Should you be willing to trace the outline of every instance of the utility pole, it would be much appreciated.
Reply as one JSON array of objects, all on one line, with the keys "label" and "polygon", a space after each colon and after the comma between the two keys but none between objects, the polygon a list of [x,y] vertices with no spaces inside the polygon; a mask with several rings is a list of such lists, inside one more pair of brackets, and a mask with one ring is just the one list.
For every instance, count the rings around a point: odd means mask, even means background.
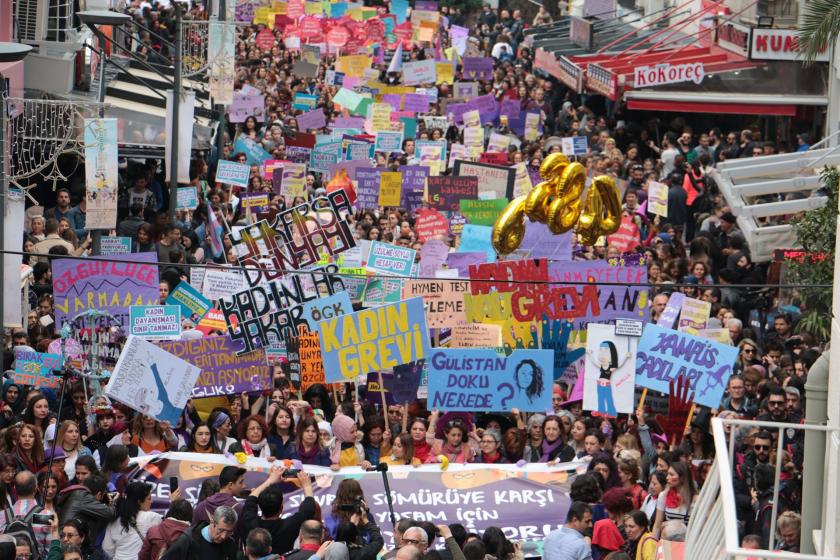
[{"label": "utility pole", "polygon": [[[226,125],[225,118],[225,106],[222,104],[216,104],[216,110],[218,114],[218,125],[216,141],[217,155],[217,160],[223,159],[224,155]],[[222,23],[226,22],[227,18],[226,4],[226,0],[219,0],[219,8],[218,21]],[[226,37],[226,31],[222,25],[223,33]]]},{"label": "utility pole", "polygon": [[176,1],[172,3],[175,10],[176,20],[173,58],[174,72],[172,103],[172,120],[170,162],[169,207],[169,217],[171,222],[175,223],[176,217],[179,159],[179,136],[180,98],[182,91],[181,77],[182,21],[181,5]]}]

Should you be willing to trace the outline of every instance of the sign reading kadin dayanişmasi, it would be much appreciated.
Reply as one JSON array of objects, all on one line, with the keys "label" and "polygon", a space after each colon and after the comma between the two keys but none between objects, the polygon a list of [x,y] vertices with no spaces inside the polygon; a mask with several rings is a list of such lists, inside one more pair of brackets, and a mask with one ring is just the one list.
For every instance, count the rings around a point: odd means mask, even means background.
[{"label": "sign reading kadin dayani\u015fmasi", "polygon": [[432,349],[427,360],[429,380],[428,393],[429,408],[447,411],[463,411],[504,412],[515,408],[528,412],[543,412],[550,409],[553,383],[553,352],[549,350],[516,350],[509,356],[498,355],[493,348],[478,349]]},{"label": "sign reading kadin dayani\u015fmasi", "polygon": [[630,413],[634,410],[635,370],[635,361],[638,338],[615,334],[615,326],[591,323],[587,327],[587,341],[585,360],[583,409],[596,412],[600,415],[615,418],[617,414]]},{"label": "sign reading kadin dayani\u015fmasi", "polygon": [[129,307],[133,305],[152,305],[160,303],[158,267],[152,263],[157,262],[157,253],[147,252],[121,256],[109,256],[107,261],[92,257],[80,260],[70,259],[56,259],[52,261],[53,286],[55,301],[55,318],[59,328],[68,320],[89,309],[96,309],[109,312],[124,325],[128,323]]},{"label": "sign reading kadin dayani\u015fmasi", "polygon": [[159,421],[166,421],[175,426],[189,398],[201,369],[173,355],[148,341],[136,336],[129,336],[104,392],[110,398],[122,403],[136,411],[154,418]]},{"label": "sign reading kadin dayani\u015fmasi", "polygon": [[151,306],[130,306],[129,334],[148,339],[180,338],[181,332],[181,314],[179,305],[155,305]]},{"label": "sign reading kadin dayani\u015fmasi", "polygon": [[167,298],[166,302],[167,304],[180,306],[182,316],[188,319],[197,325],[212,307],[212,302],[206,298],[188,282],[180,282]]},{"label": "sign reading kadin dayani\u015fmasi", "polygon": [[430,346],[422,298],[416,298],[369,309],[323,321],[319,325],[320,340],[327,382],[340,382],[369,373],[424,359],[429,351]]},{"label": "sign reading kadin dayani\u015fmasi", "polygon": [[14,351],[15,363],[15,371],[12,381],[17,384],[38,387],[59,388],[59,378],[54,375],[53,371],[61,369],[63,362],[61,354],[43,353],[25,349],[17,346]]},{"label": "sign reading kadin dayani\u015fmasi", "polygon": [[370,248],[370,252],[368,256],[366,270],[375,274],[381,274],[393,276],[405,276],[409,274],[415,261],[416,251],[412,249],[378,241],[372,241]]},{"label": "sign reading kadin dayani\u015fmasi", "polygon": [[247,188],[250,175],[250,166],[247,164],[221,159],[218,163],[216,175],[216,181],[222,183],[240,187]]},{"label": "sign reading kadin dayani\u015fmasi", "polygon": [[113,118],[84,119],[84,142],[86,193],[86,228],[90,230],[99,229],[111,229],[116,227],[117,219],[118,187],[117,119]]},{"label": "sign reading kadin dayani\u015fmasi", "polygon": [[469,282],[462,280],[442,280],[406,280],[402,286],[402,298],[407,299],[418,297],[422,297],[426,308],[426,315],[428,328],[437,328],[452,327],[466,324],[466,317],[464,307],[464,295],[470,292]]},{"label": "sign reading kadin dayani\u015fmasi", "polygon": [[155,344],[170,354],[201,369],[201,374],[191,388],[191,397],[196,398],[261,391],[271,387],[271,371],[266,361],[266,354],[262,349],[243,355],[236,355],[237,347],[230,337],[226,336],[211,336],[183,341],[162,341]]},{"label": "sign reading kadin dayani\u015fmasi", "polygon": [[683,376],[689,381],[695,403],[712,408],[718,408],[739,351],[737,347],[720,344],[711,340],[664,328],[657,325],[647,324],[638,345],[636,364],[636,385],[668,394],[670,381],[676,381],[679,376]]}]

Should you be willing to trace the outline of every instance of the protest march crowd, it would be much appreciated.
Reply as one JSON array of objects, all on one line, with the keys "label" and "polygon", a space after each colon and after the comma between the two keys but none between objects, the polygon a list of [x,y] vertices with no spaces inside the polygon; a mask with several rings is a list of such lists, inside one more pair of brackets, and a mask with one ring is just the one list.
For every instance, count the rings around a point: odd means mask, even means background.
[{"label": "protest march crowd", "polygon": [[[508,560],[524,556],[519,543],[497,525],[480,528],[401,517],[388,538],[358,480],[346,476],[328,505],[315,500],[311,472],[387,466],[445,470],[459,464],[572,466],[566,512],[539,541],[545,559],[653,560],[661,544],[683,542],[696,499],[716,455],[710,424],[713,416],[801,424],[805,413],[805,381],[825,342],[795,328],[801,311],[767,287],[767,263],[755,263],[715,180],[718,161],[786,151],[753,131],[670,129],[660,138],[625,109],[572,92],[536,67],[526,29],[553,21],[543,9],[529,22],[515,9],[460,10],[421,0],[369,6],[288,1],[284,13],[238,5],[235,44],[234,93],[221,154],[191,161],[190,176],[197,200],[171,221],[159,161],[130,161],[121,169],[117,228],[106,237],[130,238],[131,256],[105,255],[113,267],[81,269],[95,244],[85,224],[85,196],[60,187],[26,223],[23,263],[33,266],[26,327],[7,334],[0,422],[0,524],[19,560],[176,560],[198,558],[375,559]],[[495,263],[491,227],[513,196],[523,196],[541,181],[540,167],[571,137],[586,138],[586,152],[562,158],[564,167],[611,178],[621,193],[620,230],[591,244],[577,244],[572,233],[526,232],[519,252]],[[804,437],[797,429],[726,428],[734,442],[736,503],[742,547],[799,551]],[[260,353],[265,383],[249,389],[249,376],[190,384],[193,398],[181,407],[164,381],[163,358],[128,352],[126,323],[118,327],[99,314],[80,321],[76,312],[139,305],[171,305],[191,287],[192,302],[210,302],[209,310],[180,305],[180,340],[153,344],[193,364],[193,380],[204,379],[211,354],[229,366],[249,350]],[[136,478],[138,459],[178,451],[227,461],[194,495],[173,488],[163,511],[152,507],[157,487]],[[298,327],[300,314],[279,313],[309,279],[321,298],[349,292],[342,318],[306,309],[310,326],[320,322],[320,339],[285,335]],[[75,336],[86,355],[76,369],[52,382],[26,375],[28,361],[63,352]],[[680,376],[654,375],[663,346],[700,343],[719,357],[706,364],[687,356]],[[132,0],[123,9],[165,37],[172,37],[175,17],[169,3]],[[292,211],[330,215],[319,241],[278,233],[297,219]],[[116,280],[139,274],[131,267],[155,270],[152,298],[125,297]],[[475,375],[456,393],[451,371],[483,371],[510,376],[510,399]],[[153,62],[167,50],[153,35],[134,37],[137,53]],[[248,165],[244,185],[218,180],[223,162]],[[67,289],[98,273],[115,281],[85,295]],[[611,324],[621,318],[644,322],[644,335],[619,335]],[[230,336],[222,351],[187,353],[191,343]],[[563,277],[568,269],[605,272],[595,293],[583,287],[591,277]],[[260,322],[256,289],[273,304],[274,329]],[[259,484],[245,486],[251,458],[267,459]],[[116,379],[134,363],[154,373],[119,386]],[[251,291],[223,276],[241,266],[256,267],[246,274]],[[158,395],[140,404],[122,396],[129,385]],[[575,292],[568,305],[552,300],[551,281]],[[410,285],[428,306],[417,313],[405,294]],[[423,290],[447,289],[433,321],[435,298]],[[205,20],[209,14],[196,2],[186,17]],[[265,330],[286,342],[269,352]],[[308,242],[327,251],[305,260]],[[497,363],[499,346],[518,366]],[[285,242],[295,255],[271,253]],[[275,243],[258,224],[273,224]],[[616,383],[627,365],[631,383]],[[305,496],[291,507],[289,492]],[[224,390],[195,391],[218,383]]]}]

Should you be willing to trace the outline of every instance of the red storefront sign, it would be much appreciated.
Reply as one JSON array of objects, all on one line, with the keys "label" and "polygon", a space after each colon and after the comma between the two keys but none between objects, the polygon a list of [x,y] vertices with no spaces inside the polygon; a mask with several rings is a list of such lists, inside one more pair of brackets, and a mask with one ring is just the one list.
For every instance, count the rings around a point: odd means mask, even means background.
[{"label": "red storefront sign", "polygon": [[618,75],[615,73],[597,64],[589,63],[586,69],[586,88],[594,92],[602,95],[613,101],[617,100],[618,94]]},{"label": "red storefront sign", "polygon": [[[754,28],[750,40],[750,58],[754,60],[784,60],[793,61],[798,60],[799,52],[797,30],[769,29]],[[828,62],[829,58],[828,50],[824,49],[814,60],[821,62]]]}]

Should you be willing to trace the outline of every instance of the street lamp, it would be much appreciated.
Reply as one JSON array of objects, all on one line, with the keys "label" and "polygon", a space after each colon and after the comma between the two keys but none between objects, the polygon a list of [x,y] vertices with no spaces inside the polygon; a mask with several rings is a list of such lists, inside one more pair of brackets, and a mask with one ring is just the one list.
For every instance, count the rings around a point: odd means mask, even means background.
[{"label": "street lamp", "polygon": [[[7,110],[5,98],[0,100],[0,221],[4,222],[0,226],[0,250],[4,250],[3,259],[5,265],[5,238],[7,182],[6,160],[8,152],[5,141],[7,124],[6,120]],[[34,47],[25,44],[8,42],[0,42],[0,63],[12,63],[22,61]],[[0,326],[0,335],[5,334],[5,291],[3,281],[12,281],[19,282],[19,273],[16,266],[13,270],[6,270],[0,282]],[[3,346],[6,341],[0,336]]]}]

